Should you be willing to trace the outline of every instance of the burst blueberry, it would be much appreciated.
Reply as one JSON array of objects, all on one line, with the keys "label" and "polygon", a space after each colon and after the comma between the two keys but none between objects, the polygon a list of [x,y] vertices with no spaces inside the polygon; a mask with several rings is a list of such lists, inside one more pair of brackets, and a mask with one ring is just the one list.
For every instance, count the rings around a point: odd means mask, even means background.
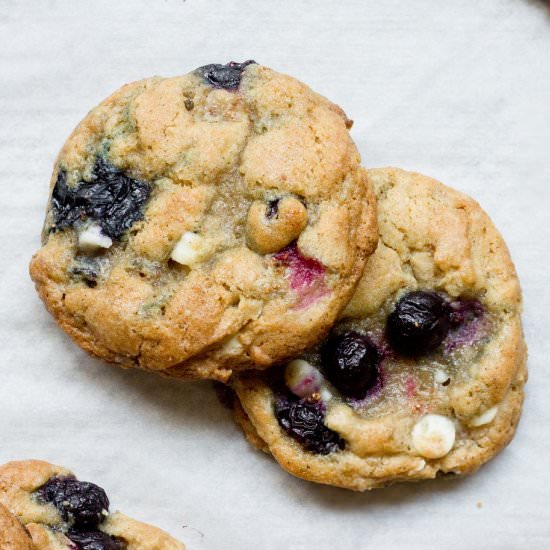
[{"label": "burst blueberry", "polygon": [[123,550],[127,547],[125,543],[105,533],[98,531],[90,531],[84,532],[70,531],[67,535],[70,540],[77,545],[79,550]]},{"label": "burst blueberry", "polygon": [[236,90],[239,87],[243,71],[248,65],[257,63],[251,59],[242,63],[232,62],[224,65],[220,64],[211,64],[200,67],[197,70],[209,84],[215,88],[220,88],[232,91]]},{"label": "burst blueberry", "polygon": [[317,402],[312,402],[305,400],[296,401],[284,396],[278,396],[274,406],[276,417],[280,425],[286,432],[290,436],[299,442],[308,451],[324,455],[344,449],[346,443],[339,435],[324,424],[325,412],[324,404]]},{"label": "burst blueberry", "polygon": [[431,291],[412,291],[400,298],[388,318],[387,325],[387,336],[393,348],[400,353],[410,356],[417,356],[434,350],[439,346],[449,331],[450,325],[450,310],[449,303],[440,295]]},{"label": "burst blueberry", "polygon": [[104,519],[104,511],[108,511],[109,501],[105,492],[102,488],[92,483],[79,481],[71,477],[53,477],[45,485],[38,489],[37,494],[38,499],[44,502],[52,503],[58,510],[62,518],[76,530],[93,529]]},{"label": "burst blueberry", "polygon": [[74,226],[89,219],[99,223],[104,234],[111,238],[118,239],[139,219],[143,216],[142,210],[150,194],[150,186],[145,182],[129,177],[102,158],[98,157],[95,164],[90,181],[82,181],[73,187],[69,187],[67,183],[67,175],[64,170],[60,170],[53,190],[51,202],[54,225],[51,230],[61,229]]},{"label": "burst blueberry", "polygon": [[375,345],[367,336],[354,331],[348,331],[343,333],[330,336],[322,348],[322,358],[325,375],[332,384],[343,394],[349,397],[360,398],[364,397],[367,391],[376,383],[378,375],[379,354]]}]

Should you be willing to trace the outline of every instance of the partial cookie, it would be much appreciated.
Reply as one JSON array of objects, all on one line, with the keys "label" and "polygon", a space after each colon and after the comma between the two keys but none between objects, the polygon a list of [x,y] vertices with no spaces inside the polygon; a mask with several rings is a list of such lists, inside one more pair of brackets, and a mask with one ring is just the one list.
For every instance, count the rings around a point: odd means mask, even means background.
[{"label": "partial cookie", "polygon": [[268,449],[285,470],[304,479],[356,490],[364,490],[397,482],[472,472],[499,452],[512,438],[519,418],[526,378],[526,347],[522,336],[520,286],[505,243],[487,215],[474,200],[427,177],[397,169],[381,169],[368,171],[377,197],[380,238],[376,252],[370,257],[356,292],[326,341],[287,364],[261,373],[248,372],[234,376],[233,385],[240,400],[235,416],[251,443],[262,450]]},{"label": "partial cookie", "polygon": [[348,133],[351,123],[342,110],[298,81],[252,62],[204,66],[182,77],[147,79],[126,85],[90,112],[74,131],[59,154],[51,181],[51,195],[43,233],[43,246],[32,259],[30,271],[42,300],[60,325],[83,349],[107,361],[151,370],[177,377],[227,379],[233,370],[263,368],[303,351],[324,335],[348,301],[377,240],[374,199],[359,164],[360,157]]},{"label": "partial cookie", "polygon": [[109,513],[109,501],[103,489],[93,483],[78,481],[69,470],[40,461],[29,460],[8,463],[0,467],[0,539],[2,549],[28,550],[185,550],[185,545],[157,528],[131,519],[119,512]]},{"label": "partial cookie", "polygon": [[29,533],[17,519],[5,507],[0,504],[0,547],[4,550],[33,550],[33,544]]}]

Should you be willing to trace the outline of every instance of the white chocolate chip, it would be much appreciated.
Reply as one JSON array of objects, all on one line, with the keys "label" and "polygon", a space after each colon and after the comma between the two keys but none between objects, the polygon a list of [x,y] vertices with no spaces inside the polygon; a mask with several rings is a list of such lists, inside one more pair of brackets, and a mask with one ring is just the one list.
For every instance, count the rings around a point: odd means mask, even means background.
[{"label": "white chocolate chip", "polygon": [[319,393],[322,401],[326,404],[333,398],[333,394],[332,393],[324,383],[320,388]]},{"label": "white chocolate chip", "polygon": [[477,416],[469,420],[468,424],[473,427],[477,427],[485,425],[493,421],[498,411],[498,406],[494,406]]},{"label": "white chocolate chip", "polygon": [[84,251],[93,251],[102,248],[107,249],[112,246],[112,239],[103,233],[100,225],[96,223],[88,225],[81,229],[78,235],[78,248]]},{"label": "white chocolate chip", "polygon": [[319,370],[303,359],[296,359],[287,364],[285,371],[285,383],[292,393],[300,397],[306,397],[321,390],[321,386],[324,380],[322,375]]},{"label": "white chocolate chip", "polygon": [[419,458],[417,463],[415,467],[410,470],[410,473],[417,473],[421,471],[426,465],[426,464],[425,460]]},{"label": "white chocolate chip", "polygon": [[436,414],[428,414],[420,419],[413,428],[412,433],[413,444],[418,453],[422,456],[431,459],[440,458],[446,455],[452,448],[454,444],[456,431],[454,423],[448,418],[444,416]]},{"label": "white chocolate chip", "polygon": [[236,355],[242,351],[243,347],[237,336],[235,335],[226,341],[222,348],[223,352],[229,355]]},{"label": "white chocolate chip", "polygon": [[204,260],[210,255],[212,248],[209,242],[203,237],[192,232],[185,232],[178,241],[171,253],[171,259],[179,263],[190,267]]}]

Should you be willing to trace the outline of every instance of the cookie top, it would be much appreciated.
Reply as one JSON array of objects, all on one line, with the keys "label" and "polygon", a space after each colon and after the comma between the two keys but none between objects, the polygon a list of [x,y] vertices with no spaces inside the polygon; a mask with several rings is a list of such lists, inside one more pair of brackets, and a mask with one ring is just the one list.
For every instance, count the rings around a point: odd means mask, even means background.
[{"label": "cookie top", "polygon": [[350,297],[377,238],[374,201],[348,130],[351,123],[342,110],[298,81],[252,62],[205,66],[179,78],[150,78],[124,86],[88,114],[68,139],[58,157],[51,181],[51,195],[43,233],[43,246],[32,259],[30,272],[41,297],[62,328],[84,349],[109,361],[189,378],[227,379],[233,369],[261,368],[303,351],[327,331]]},{"label": "cookie top", "polygon": [[380,239],[376,251],[368,261],[358,288],[326,341],[291,362],[263,373],[241,373],[232,381],[239,399],[236,416],[251,443],[263,450],[269,450],[287,471],[309,480],[361,491],[403,480],[414,480],[472,472],[493,456],[512,438],[520,412],[526,375],[526,351],[521,328],[521,295],[518,280],[505,243],[488,217],[474,200],[425,176],[391,168],[368,171],[377,196]]},{"label": "cookie top", "polygon": [[2,548],[46,550],[185,550],[185,545],[177,541],[159,529],[132,519],[119,512],[109,513],[109,501],[103,489],[93,483],[78,481],[69,470],[41,461],[29,460],[8,463],[0,467],[0,527],[7,524],[12,531],[6,532],[1,528],[0,543],[5,538],[11,546],[2,546]]}]

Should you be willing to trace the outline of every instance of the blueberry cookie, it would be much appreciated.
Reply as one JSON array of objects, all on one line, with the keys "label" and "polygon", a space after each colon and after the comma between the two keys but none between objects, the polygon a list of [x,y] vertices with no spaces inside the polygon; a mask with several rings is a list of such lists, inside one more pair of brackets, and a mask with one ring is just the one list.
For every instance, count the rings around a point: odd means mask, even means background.
[{"label": "blueberry cookie", "polygon": [[406,480],[417,480],[472,472],[502,449],[511,439],[520,416],[526,372],[526,350],[521,327],[521,295],[518,280],[506,246],[489,218],[474,200],[427,177],[397,169],[380,169],[368,171],[378,202],[379,245],[369,260],[355,294],[325,341],[288,363],[263,372],[238,373],[232,383],[240,401],[236,406],[236,416],[251,444],[272,454],[286,471],[305,479],[356,490],[364,490]]},{"label": "blueberry cookie", "polygon": [[61,327],[84,349],[101,358],[125,366],[135,366],[177,377],[227,379],[233,369],[262,368],[303,351],[326,333],[351,295],[377,239],[374,199],[348,130],[352,124],[341,109],[293,78],[252,62],[204,66],[182,77],[147,79],[126,85],[90,112],[70,136],[56,160],[41,247],[31,261],[30,272],[42,299]]},{"label": "blueberry cookie", "polygon": [[104,490],[93,483],[78,481],[69,470],[41,461],[29,460],[8,463],[0,467],[0,540],[2,549],[27,550],[185,550],[185,545],[159,529],[131,519],[119,512],[109,513],[109,501]]}]

